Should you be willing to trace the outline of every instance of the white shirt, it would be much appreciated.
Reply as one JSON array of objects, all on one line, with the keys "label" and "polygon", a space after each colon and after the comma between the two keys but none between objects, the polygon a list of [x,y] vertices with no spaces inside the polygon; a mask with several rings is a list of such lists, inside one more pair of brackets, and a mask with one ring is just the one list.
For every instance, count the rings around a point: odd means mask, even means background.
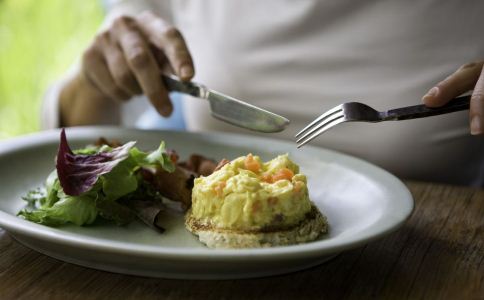
[{"label": "white shirt", "polygon": [[[484,55],[484,40],[482,36],[484,2],[464,1],[400,1],[302,0],[296,1],[274,0],[180,0],[172,1],[111,1],[109,19],[122,13],[134,14],[148,8],[175,24],[184,36],[194,59],[196,74],[194,80],[220,91],[287,117],[292,123],[283,133],[268,136],[294,140],[294,134],[323,112],[343,102],[360,101],[380,110],[419,104],[427,90],[453,72],[462,64],[482,59]],[[366,159],[404,178],[484,186],[484,138],[469,135],[468,112],[459,112],[442,116],[406,121],[375,123],[350,123],[339,125],[311,143]],[[189,131],[217,130],[255,134],[212,119],[207,102],[187,97],[183,102],[185,120]],[[132,101],[124,107],[123,125],[132,126],[149,105],[145,99]]]}]

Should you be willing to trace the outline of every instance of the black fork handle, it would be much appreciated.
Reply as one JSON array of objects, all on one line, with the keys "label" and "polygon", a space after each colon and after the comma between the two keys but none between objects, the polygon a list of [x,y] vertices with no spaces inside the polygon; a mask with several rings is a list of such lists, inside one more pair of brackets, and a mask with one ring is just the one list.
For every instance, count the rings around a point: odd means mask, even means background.
[{"label": "black fork handle", "polygon": [[401,108],[393,109],[383,113],[383,120],[404,120],[411,119],[420,118],[438,115],[465,110],[469,110],[471,95],[467,96],[462,96],[454,99],[449,102],[445,105],[440,107],[431,108],[424,105],[418,105],[405,107]]}]

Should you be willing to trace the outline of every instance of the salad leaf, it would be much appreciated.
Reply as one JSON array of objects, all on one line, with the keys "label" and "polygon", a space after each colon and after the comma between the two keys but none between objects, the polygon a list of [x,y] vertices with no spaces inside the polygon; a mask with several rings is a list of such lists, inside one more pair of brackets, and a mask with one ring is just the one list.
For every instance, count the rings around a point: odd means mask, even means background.
[{"label": "salad leaf", "polygon": [[58,226],[70,222],[80,226],[86,224],[91,224],[96,218],[98,213],[95,202],[95,193],[87,193],[81,196],[70,196],[60,191],[59,194],[59,201],[58,201],[50,207],[42,207],[36,210],[30,211],[25,209],[19,212],[19,215],[30,221],[51,226]]},{"label": "salad leaf", "polygon": [[102,189],[106,197],[111,200],[115,200],[125,195],[135,191],[138,186],[138,180],[129,161],[127,160],[121,163],[117,166],[110,172],[106,174],[102,177]]},{"label": "salad leaf", "polygon": [[134,214],[143,222],[150,227],[162,233],[164,230],[158,222],[160,212],[166,209],[162,196],[159,191],[155,189],[152,185],[145,181],[141,181],[137,190],[119,199],[119,202],[129,207]]},{"label": "salad leaf", "polygon": [[57,173],[54,169],[49,175],[45,183],[46,195],[45,199],[41,199],[40,203],[39,204],[43,207],[50,207],[56,203],[59,199],[57,195],[58,191],[61,190],[60,182],[59,181],[57,177]]},{"label": "salad leaf", "polygon": [[147,162],[152,165],[157,165],[157,164],[161,165],[163,169],[170,173],[174,172],[175,170],[175,164],[171,161],[170,156],[166,153],[165,144],[164,142],[161,142],[160,145],[157,150],[149,154],[146,158]]},{"label": "salad leaf", "polygon": [[59,181],[58,183],[57,175],[56,171],[51,172],[46,181],[44,187],[34,189],[29,191],[26,195],[21,198],[28,202],[28,206],[32,208],[47,207],[51,207],[54,203],[58,201],[57,193],[60,188]]},{"label": "salad leaf", "polygon": [[59,180],[64,191],[67,195],[78,196],[85,192],[89,191],[97,181],[100,176],[109,172],[118,164],[129,156],[129,150],[134,146],[135,142],[129,142],[120,147],[115,148],[108,152],[100,152],[91,155],[79,154],[74,154],[68,145],[64,128],[61,132],[61,139],[57,156],[57,160],[56,167]]},{"label": "salad leaf", "polygon": [[114,221],[118,225],[125,225],[131,222],[135,217],[135,213],[131,209],[126,206],[121,204],[116,201],[108,200],[109,199],[98,198],[96,202],[96,207],[98,211],[99,215],[105,219]]},{"label": "salad leaf", "polygon": [[90,146],[72,151],[69,147],[64,129],[61,132],[59,149],[57,154],[56,169],[48,176],[43,189],[39,189],[29,192],[24,198],[30,206],[17,214],[25,219],[38,223],[53,226],[61,225],[69,222],[78,225],[91,224],[98,216],[113,221],[120,226],[129,223],[139,214],[137,206],[131,204],[140,200],[162,206],[161,195],[145,180],[140,171],[147,169],[163,169],[168,172],[174,172],[175,166],[167,152],[163,141],[155,152],[144,152],[135,147],[135,142],[129,142],[119,147],[113,148],[107,145],[99,146]]},{"label": "salad leaf", "polygon": [[39,202],[44,202],[47,194],[45,188],[38,188],[30,191],[24,196],[21,198],[25,201],[28,202],[28,205],[34,207]]},{"label": "salad leaf", "polygon": [[165,144],[162,140],[159,147],[154,152],[148,153],[141,151],[135,147],[130,150],[130,157],[135,160],[139,167],[150,169],[156,168],[160,166],[167,172],[171,173],[175,171],[175,165],[170,158],[169,154],[166,151]]}]

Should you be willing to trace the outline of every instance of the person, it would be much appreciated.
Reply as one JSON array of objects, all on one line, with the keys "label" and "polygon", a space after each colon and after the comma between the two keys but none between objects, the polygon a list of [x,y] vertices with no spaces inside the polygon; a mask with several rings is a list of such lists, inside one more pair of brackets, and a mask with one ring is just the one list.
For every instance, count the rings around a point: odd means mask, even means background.
[{"label": "person", "polygon": [[[62,80],[55,85],[45,100],[43,111],[44,128],[94,124],[117,124],[133,127],[149,110],[167,118],[174,111],[170,96],[159,77],[162,72],[172,72],[184,81],[193,80],[291,119],[291,125],[284,132],[269,136],[294,140],[294,134],[323,112],[343,102],[360,101],[380,110],[419,104],[423,95],[423,103],[432,107],[443,105],[464,92],[473,92],[469,111],[406,121],[375,123],[346,123],[338,126],[316,139],[312,144],[350,154],[370,161],[403,178],[468,185],[484,186],[484,139],[478,136],[484,132],[484,80],[483,65],[484,43],[479,29],[484,27],[483,4],[469,1],[366,1],[362,2],[311,0],[297,1],[257,0],[207,1],[186,0],[180,1],[111,1],[109,13],[102,28],[84,52],[79,64]],[[212,119],[207,102],[184,96],[181,103],[183,109],[175,108],[176,114],[182,111],[187,131],[225,131],[255,134]]]}]

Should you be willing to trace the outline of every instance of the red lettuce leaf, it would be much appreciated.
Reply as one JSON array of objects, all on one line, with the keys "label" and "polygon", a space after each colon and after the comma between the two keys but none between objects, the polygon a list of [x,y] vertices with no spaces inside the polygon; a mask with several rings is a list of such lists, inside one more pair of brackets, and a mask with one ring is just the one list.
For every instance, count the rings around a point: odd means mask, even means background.
[{"label": "red lettuce leaf", "polygon": [[65,194],[72,196],[77,196],[90,190],[96,183],[100,176],[109,172],[122,161],[126,159],[129,155],[129,150],[134,146],[135,142],[129,142],[120,147],[115,148],[108,152],[102,152],[91,155],[74,154],[68,145],[64,128],[62,129],[60,137],[60,143],[57,156],[56,168],[59,180]]}]

